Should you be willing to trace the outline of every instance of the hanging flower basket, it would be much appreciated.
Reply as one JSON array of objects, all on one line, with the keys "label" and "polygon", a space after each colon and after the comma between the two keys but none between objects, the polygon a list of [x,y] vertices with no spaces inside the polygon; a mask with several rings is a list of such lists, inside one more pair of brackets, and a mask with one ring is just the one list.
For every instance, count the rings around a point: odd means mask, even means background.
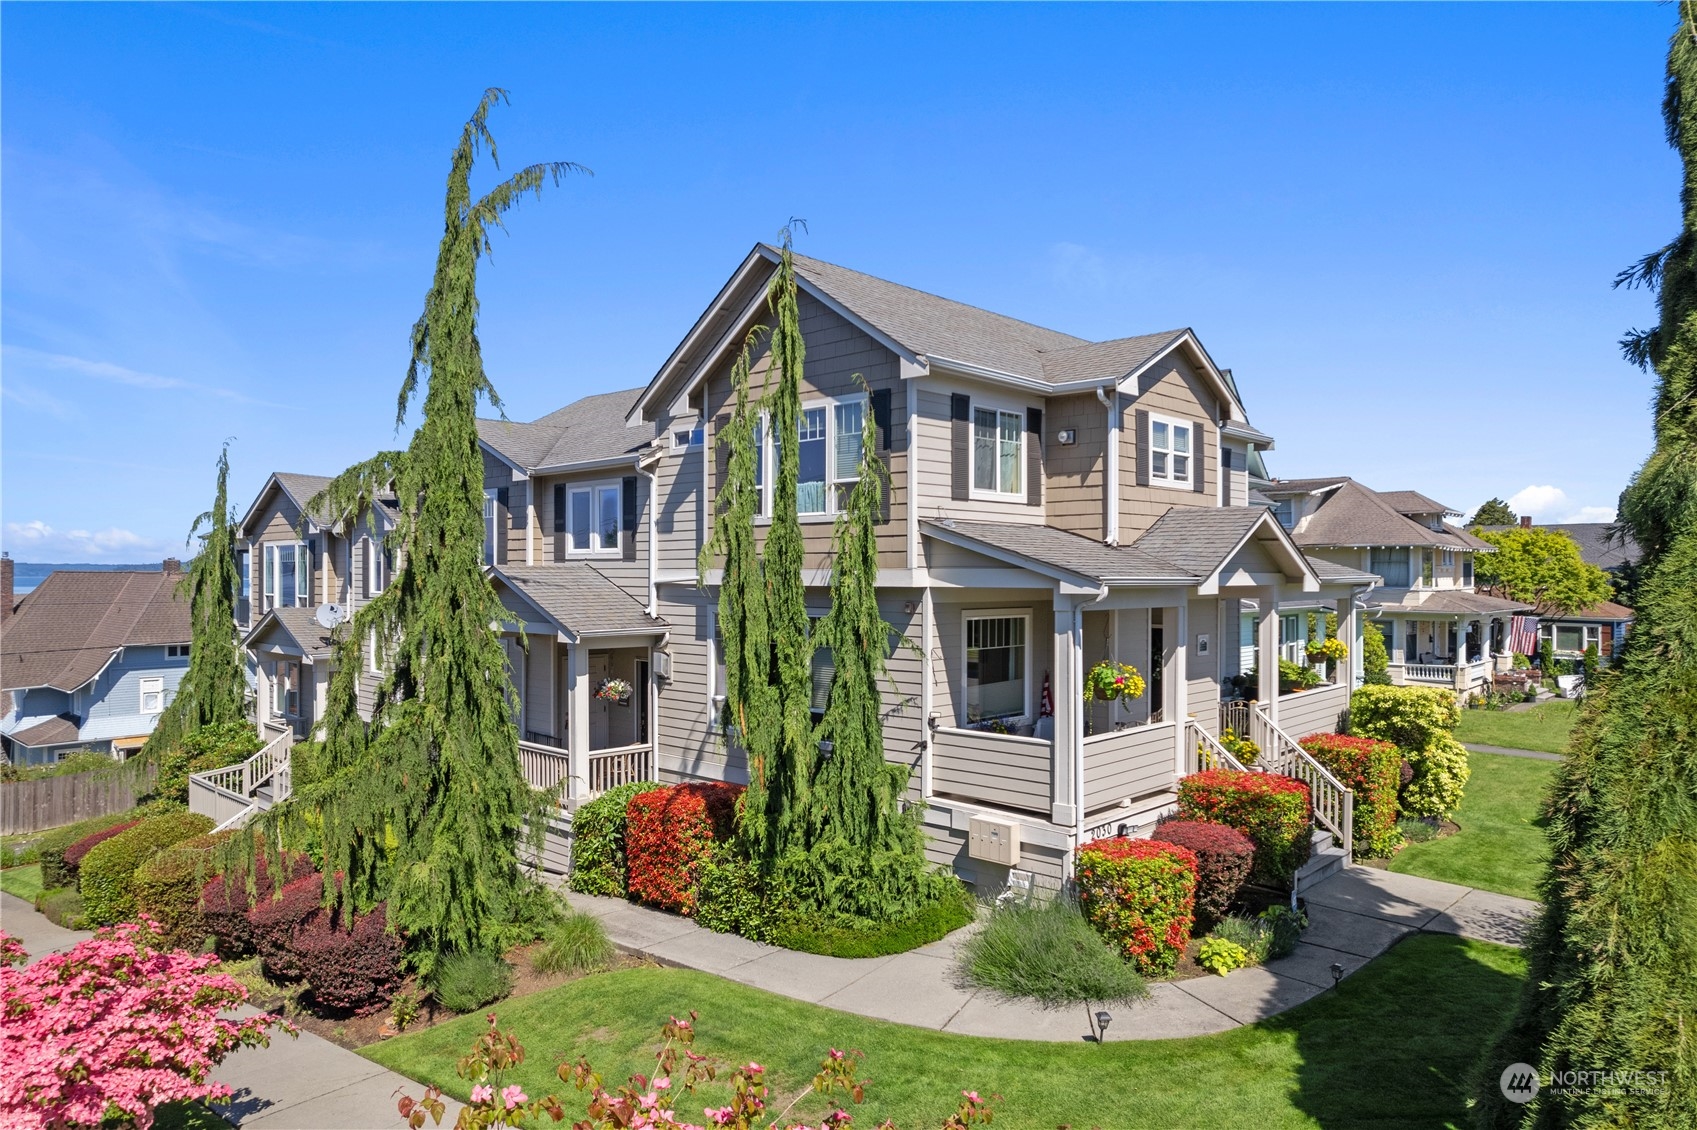
[{"label": "hanging flower basket", "polygon": [[632,685],[627,681],[617,678],[609,678],[603,680],[596,689],[594,697],[598,700],[612,702],[625,702],[629,700],[633,692]]},{"label": "hanging flower basket", "polygon": [[1306,655],[1310,662],[1337,662],[1347,657],[1348,649],[1343,640],[1336,638],[1310,641],[1307,646]]},{"label": "hanging flower basket", "polygon": [[1084,683],[1086,700],[1092,698],[1110,701],[1123,697],[1130,699],[1140,698],[1146,690],[1146,682],[1134,666],[1104,660],[1094,666],[1086,676]]}]

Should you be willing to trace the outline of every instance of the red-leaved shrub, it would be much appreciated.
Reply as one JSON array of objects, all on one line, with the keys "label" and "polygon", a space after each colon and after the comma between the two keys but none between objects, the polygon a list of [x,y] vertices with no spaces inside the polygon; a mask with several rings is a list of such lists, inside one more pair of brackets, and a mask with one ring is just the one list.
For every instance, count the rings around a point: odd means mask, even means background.
[{"label": "red-leaved shrub", "polygon": [[1199,932],[1210,929],[1223,919],[1252,870],[1254,857],[1254,844],[1241,832],[1224,824],[1169,818],[1157,824],[1152,838],[1190,849],[1196,856],[1198,864],[1198,880],[1195,899],[1196,926]]},{"label": "red-leaved shrub", "polygon": [[1178,814],[1185,819],[1226,824],[1244,833],[1255,845],[1255,860],[1251,878],[1271,886],[1289,886],[1296,870],[1309,858],[1313,811],[1307,784],[1278,774],[1218,769],[1191,774],[1179,780]]},{"label": "red-leaved shrub", "polygon": [[1191,935],[1198,868],[1196,856],[1190,849],[1161,841],[1115,837],[1087,842],[1077,850],[1075,873],[1081,909],[1094,927],[1146,976],[1171,972]]},{"label": "red-leaved shrub", "polygon": [[697,880],[715,841],[727,840],[732,830],[739,787],[727,784],[692,782],[636,794],[627,804],[626,845],[629,895],[637,900],[688,916],[695,910]]},{"label": "red-leaved shrub", "polygon": [[94,833],[78,841],[66,849],[63,855],[64,865],[71,875],[75,875],[84,857],[96,846],[126,831],[140,823],[140,820],[126,822]]},{"label": "red-leaved shrub", "polygon": [[[255,890],[251,896],[248,891],[246,874],[236,869],[211,880],[203,887],[200,898],[200,910],[205,929],[215,937],[219,955],[227,959],[244,957],[253,951],[253,936],[248,921],[248,913],[257,901],[270,899],[278,885],[264,856],[256,858],[253,877]],[[287,883],[313,874],[311,859],[303,854],[290,853],[285,858],[282,880]]]},{"label": "red-leaved shrub", "polygon": [[1397,826],[1399,788],[1401,784],[1402,754],[1394,744],[1376,739],[1328,733],[1315,733],[1301,739],[1299,744],[1345,786],[1353,791],[1353,853],[1356,858],[1377,858],[1390,856],[1402,839]]},{"label": "red-leaved shrub", "polygon": [[379,903],[369,914],[353,915],[351,929],[343,926],[347,916],[318,906],[297,924],[290,939],[297,966],[319,1006],[342,1010],[365,1011],[385,1004],[401,979],[402,939],[386,929],[386,907]]},{"label": "red-leaved shrub", "polygon": [[324,876],[314,873],[289,883],[273,896],[259,899],[248,912],[247,918],[254,948],[261,960],[265,976],[274,982],[295,981],[302,977],[302,969],[292,942],[295,927],[322,904]]}]

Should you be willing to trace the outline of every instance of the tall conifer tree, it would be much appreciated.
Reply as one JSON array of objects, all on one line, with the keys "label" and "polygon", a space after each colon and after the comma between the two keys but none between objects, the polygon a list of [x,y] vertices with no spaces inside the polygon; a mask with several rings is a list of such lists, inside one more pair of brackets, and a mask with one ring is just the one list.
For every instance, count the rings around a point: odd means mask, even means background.
[{"label": "tall conifer tree", "polygon": [[[476,269],[504,215],[525,196],[579,168],[567,162],[531,165],[478,198],[472,195],[469,178],[480,148],[497,160],[486,114],[506,92],[490,89],[462,132],[448,175],[444,235],[423,314],[412,330],[412,359],[397,402],[397,427],[423,382],[423,420],[405,452],[383,454],[344,472],[327,488],[323,500],[332,514],[355,517],[391,488],[401,504],[392,541],[400,547],[394,581],[360,611],[337,643],[321,778],[265,817],[285,842],[316,827],[328,870],[344,874],[343,895],[359,905],[386,898],[389,921],[409,935],[421,969],[428,971],[440,954],[494,949],[534,888],[519,866],[520,832],[526,822],[537,837],[548,797],[528,787],[517,759],[516,700],[494,624],[509,618],[482,569],[483,465],[474,421],[480,397],[501,404],[484,371],[477,333]],[[368,733],[358,723],[355,697],[368,639],[376,641],[385,675]]]},{"label": "tall conifer tree", "polygon": [[[1697,1128],[1697,27],[1691,0],[1684,0],[1668,58],[1664,111],[1669,141],[1683,157],[1682,231],[1676,240],[1621,276],[1620,282],[1657,288],[1660,318],[1654,331],[1630,334],[1622,344],[1629,358],[1654,369],[1659,379],[1654,406],[1655,448],[1620,499],[1620,523],[1644,550],[1636,620],[1617,669],[1589,699],[1546,805],[1551,857],[1541,891],[1544,906],[1528,945],[1529,970],[1518,1014],[1478,1071],[1476,1121],[1487,1127],[1643,1126],[1669,1130]],[[1565,1072],[1665,1072],[1618,1081],[1567,1077],[1526,1104],[1510,1101],[1499,1085],[1503,1070],[1516,1061],[1534,1065],[1545,1083]]]},{"label": "tall conifer tree", "polygon": [[198,535],[201,544],[177,590],[177,597],[189,599],[192,630],[189,668],[140,753],[143,760],[154,760],[178,746],[186,735],[205,725],[241,721],[245,714],[246,682],[244,664],[235,639],[235,604],[241,581],[235,546],[235,518],[228,501],[228,444],[224,445],[217,463],[215,497],[212,508],[195,518],[188,537],[191,544]]}]

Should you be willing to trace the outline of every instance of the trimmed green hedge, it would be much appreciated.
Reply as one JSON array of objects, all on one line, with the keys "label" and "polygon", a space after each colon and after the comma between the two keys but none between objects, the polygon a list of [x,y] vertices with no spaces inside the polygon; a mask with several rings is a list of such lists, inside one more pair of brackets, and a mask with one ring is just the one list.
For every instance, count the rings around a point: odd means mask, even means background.
[{"label": "trimmed green hedge", "polygon": [[135,912],[134,887],[137,869],[160,851],[211,830],[213,823],[209,817],[191,813],[176,813],[149,819],[95,847],[83,860],[78,874],[86,918],[97,925],[109,925],[131,918]]},{"label": "trimmed green hedge", "polygon": [[840,925],[806,916],[801,916],[780,922],[773,932],[772,943],[787,949],[842,958],[858,958],[884,956],[906,952],[938,940],[973,921],[977,909],[970,895],[957,885],[956,889],[908,918],[867,927]]},{"label": "trimmed green hedge", "polygon": [[136,910],[160,923],[167,942],[174,947],[194,949],[199,947],[211,932],[200,910],[200,894],[206,883],[219,872],[217,848],[235,835],[233,830],[192,837],[162,851],[142,863],[135,871],[133,891]]},{"label": "trimmed green hedge", "polygon": [[42,869],[42,879],[45,890],[75,885],[75,873],[66,867],[63,854],[70,847],[91,834],[134,820],[134,813],[117,813],[92,818],[43,833],[35,843]]},{"label": "trimmed green hedge", "polygon": [[573,817],[571,889],[580,893],[619,898],[626,897],[628,883],[625,840],[628,802],[635,795],[662,787],[656,782],[644,781],[617,786],[578,808]]}]

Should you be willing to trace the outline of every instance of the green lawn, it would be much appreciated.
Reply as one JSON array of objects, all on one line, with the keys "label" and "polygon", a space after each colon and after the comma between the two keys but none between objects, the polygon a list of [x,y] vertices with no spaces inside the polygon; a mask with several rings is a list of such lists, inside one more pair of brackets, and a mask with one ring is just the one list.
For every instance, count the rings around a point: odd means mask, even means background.
[{"label": "green lawn", "polygon": [[19,898],[33,902],[36,896],[42,889],[40,864],[26,865],[0,870],[0,889]]},{"label": "green lawn", "polygon": [[1557,768],[1557,763],[1512,756],[1472,752],[1468,757],[1473,772],[1454,820],[1462,830],[1455,835],[1422,843],[1411,843],[1392,859],[1389,869],[1525,898],[1537,899],[1536,883],[1543,873],[1547,850],[1541,815],[1542,796]]},{"label": "green lawn", "polygon": [[[491,1010],[525,1044],[528,1058],[511,1077],[532,1097],[558,1093],[576,1115],[584,1098],[554,1075],[556,1066],[585,1054],[610,1083],[651,1067],[658,1030],[668,1016],[699,1010],[695,1049],[725,1066],[753,1059],[767,1066],[778,1107],[807,1085],[828,1046],[864,1050],[863,1076],[871,1080],[866,1104],[854,1109],[856,1125],[874,1125],[887,1116],[907,1130],[938,1126],[966,1088],[998,1096],[997,1128],[1175,1127],[1465,1126],[1465,1087],[1470,1068],[1517,1000],[1525,965],[1517,949],[1438,935],[1418,935],[1398,946],[1332,991],[1270,1021],[1214,1036],[1164,1041],[1114,1040],[1135,1022],[1121,1009],[1106,1046],[978,1039],[883,1023],[804,1004],[686,969],[644,968],[600,974],[364,1049],[369,1058],[465,1100],[470,1090],[453,1068],[485,1025],[482,1012]],[[723,1087],[679,1103],[681,1114],[699,1119],[702,1106],[722,1101]],[[818,1115],[827,1108],[810,1095],[794,1116]]]},{"label": "green lawn", "polygon": [[1571,700],[1552,700],[1523,711],[1463,710],[1454,736],[1465,744],[1481,744],[1552,753],[1565,753],[1577,711],[1577,704]]}]

